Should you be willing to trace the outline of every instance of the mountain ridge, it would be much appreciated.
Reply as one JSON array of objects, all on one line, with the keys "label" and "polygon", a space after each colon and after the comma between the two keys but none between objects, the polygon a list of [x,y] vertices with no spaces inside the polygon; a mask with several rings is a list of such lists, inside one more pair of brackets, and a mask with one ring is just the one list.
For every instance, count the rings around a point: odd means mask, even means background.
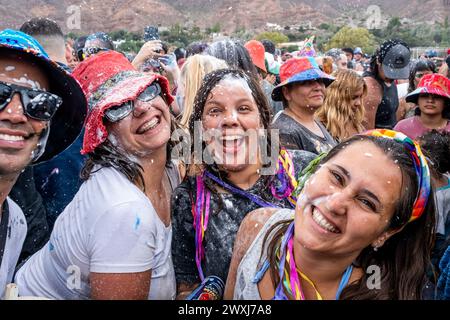
[{"label": "mountain ridge", "polygon": [[[255,0],[246,2],[234,0],[215,1],[209,0],[147,0],[141,1],[129,0],[15,0],[0,5],[0,28],[19,28],[23,22],[35,16],[46,16],[58,22],[61,26],[64,32],[87,33],[98,31],[110,31],[124,29],[131,31],[142,31],[145,26],[151,24],[169,27],[177,23],[181,25],[196,25],[203,29],[219,23],[222,31],[231,32],[243,27],[249,30],[263,30],[267,23],[277,24],[282,27],[309,23],[313,26],[317,26],[323,23],[350,23],[357,20],[359,24],[370,18],[368,10],[371,5],[379,8],[384,22],[390,17],[396,16],[409,19],[413,22],[423,22],[430,23],[439,22],[443,23],[446,17],[450,17],[450,0],[381,0],[375,1],[361,0]],[[79,25],[73,23],[79,15]]]}]

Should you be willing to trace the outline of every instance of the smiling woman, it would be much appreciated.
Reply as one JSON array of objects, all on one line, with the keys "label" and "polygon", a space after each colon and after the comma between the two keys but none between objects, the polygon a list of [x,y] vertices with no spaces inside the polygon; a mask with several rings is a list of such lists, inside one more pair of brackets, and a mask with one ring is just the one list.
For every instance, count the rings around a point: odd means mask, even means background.
[{"label": "smiling woman", "polygon": [[242,71],[227,69],[220,69],[212,72],[206,76],[195,98],[194,111],[189,125],[191,136],[195,139],[201,139],[202,146],[201,155],[193,154],[193,163],[189,169],[190,176],[176,189],[172,197],[174,240],[178,245],[172,247],[179,296],[183,297],[188,293],[207,276],[215,275],[225,280],[227,276],[234,240],[241,221],[249,211],[262,207],[290,207],[296,204],[291,194],[297,182],[295,177],[309,162],[314,157],[310,152],[280,150],[276,141],[277,135],[267,134],[270,121],[270,113],[267,101],[257,81]]},{"label": "smiling woman", "polygon": [[[421,299],[427,281],[426,272],[430,262],[431,249],[434,241],[434,191],[430,183],[430,174],[426,160],[417,144],[403,134],[388,130],[375,130],[362,135],[357,135],[336,146],[316,164],[309,167],[306,183],[300,192],[295,210],[257,210],[249,214],[242,223],[236,241],[226,287],[225,299],[295,299],[299,300],[348,299]],[[375,166],[384,170],[374,170]]]},{"label": "smiling woman", "polygon": [[[170,248],[172,232],[170,213],[170,198],[172,191],[180,182],[179,170],[170,159],[171,146],[169,141],[173,124],[168,105],[173,101],[168,88],[168,82],[163,76],[138,73],[124,56],[118,52],[108,51],[91,57],[79,64],[72,74],[80,83],[86,95],[90,111],[86,124],[82,153],[89,155],[81,176],[85,181],[74,198],[57,219],[49,241],[46,246],[30,258],[17,272],[16,279],[21,295],[31,295],[57,299],[170,299],[175,298],[175,280]],[[74,274],[80,277],[73,281]]]},{"label": "smiling woman", "polygon": [[440,131],[446,131],[450,132],[450,80],[444,76],[439,74],[426,74],[421,79],[416,90],[410,93],[406,97],[406,102],[411,102],[418,105],[415,111],[416,116],[399,121],[396,125],[394,129],[408,135],[410,138],[415,139],[433,129]]}]

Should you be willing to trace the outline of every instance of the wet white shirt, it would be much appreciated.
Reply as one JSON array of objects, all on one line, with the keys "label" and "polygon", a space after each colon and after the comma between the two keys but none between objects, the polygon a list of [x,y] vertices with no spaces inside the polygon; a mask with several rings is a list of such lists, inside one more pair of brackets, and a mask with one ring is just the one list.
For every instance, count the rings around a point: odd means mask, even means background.
[{"label": "wet white shirt", "polygon": [[91,176],[82,186],[74,198],[57,219],[49,241],[44,247],[30,258],[18,272],[15,279],[19,289],[19,295],[32,296],[41,296],[53,299],[89,299],[91,290],[89,279],[90,272],[101,273],[134,273],[152,270],[152,275],[149,299],[173,299],[176,293],[174,272],[171,256],[172,225],[165,226],[157,214],[148,198],[120,172],[112,168],[102,168]]},{"label": "wet white shirt", "polygon": [[9,212],[8,226],[3,257],[0,268],[0,299],[4,298],[5,289],[7,284],[12,282],[13,275],[20,255],[27,231],[27,227],[26,220],[22,211],[16,203],[9,198],[6,199],[8,204]]}]

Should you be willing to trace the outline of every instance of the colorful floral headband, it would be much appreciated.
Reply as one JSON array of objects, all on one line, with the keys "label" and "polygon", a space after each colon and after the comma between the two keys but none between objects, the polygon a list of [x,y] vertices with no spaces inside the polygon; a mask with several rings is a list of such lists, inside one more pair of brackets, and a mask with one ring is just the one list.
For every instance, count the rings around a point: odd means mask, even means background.
[{"label": "colorful floral headband", "polygon": [[392,139],[405,145],[409,151],[412,157],[417,177],[418,177],[418,193],[415,200],[411,216],[408,222],[413,221],[420,217],[425,209],[430,194],[431,186],[429,168],[426,159],[421,150],[420,145],[404,134],[396,131],[385,129],[376,129],[374,130],[370,130],[364,133],[364,135],[387,138]]}]

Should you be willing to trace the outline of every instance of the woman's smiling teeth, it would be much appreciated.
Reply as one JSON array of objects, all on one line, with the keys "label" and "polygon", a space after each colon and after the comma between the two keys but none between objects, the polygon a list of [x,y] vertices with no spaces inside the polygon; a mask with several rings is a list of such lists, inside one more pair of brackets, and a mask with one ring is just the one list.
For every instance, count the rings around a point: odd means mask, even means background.
[{"label": "woman's smiling teeth", "polygon": [[220,141],[222,141],[223,147],[226,148],[234,148],[240,146],[244,139],[244,136],[240,135],[225,135],[220,137]]},{"label": "woman's smiling teeth", "polygon": [[140,134],[144,133],[149,130],[154,129],[160,122],[160,117],[155,117],[153,118],[144,124],[138,129],[138,133]]},{"label": "woman's smiling teeth", "polygon": [[340,233],[340,230],[333,226],[320,212],[315,206],[312,213],[312,217],[315,222],[321,227],[326,230],[335,233]]},{"label": "woman's smiling teeth", "polygon": [[221,136],[221,140],[224,141],[228,141],[239,140],[243,138],[241,135],[224,135],[226,136]]},{"label": "woman's smiling teeth", "polygon": [[4,134],[0,134],[0,138],[1,140],[12,141],[23,141],[24,139],[24,137],[22,136],[14,135]]}]

